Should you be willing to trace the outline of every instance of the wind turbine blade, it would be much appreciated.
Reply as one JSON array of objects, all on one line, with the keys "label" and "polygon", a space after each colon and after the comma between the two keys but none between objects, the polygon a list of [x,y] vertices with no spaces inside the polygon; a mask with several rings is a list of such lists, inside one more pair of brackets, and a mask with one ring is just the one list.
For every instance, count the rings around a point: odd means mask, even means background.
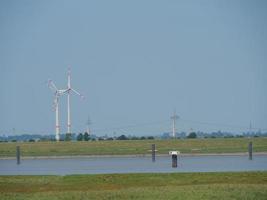
[{"label": "wind turbine blade", "polygon": [[83,99],[84,99],[84,96],[74,89],[71,88],[71,92],[72,91]]},{"label": "wind turbine blade", "polygon": [[59,98],[58,100],[59,94],[57,93],[55,93],[55,96],[53,101],[53,105],[52,108],[53,106],[53,111],[56,111],[56,109],[58,102]]},{"label": "wind turbine blade", "polygon": [[56,86],[55,85],[52,80],[48,80],[48,86],[51,90],[56,91],[58,90]]},{"label": "wind turbine blade", "polygon": [[71,79],[71,75],[70,66],[68,69],[68,74],[67,72],[68,76],[68,81],[67,86],[68,84],[68,89],[71,88],[71,84],[70,83]]}]

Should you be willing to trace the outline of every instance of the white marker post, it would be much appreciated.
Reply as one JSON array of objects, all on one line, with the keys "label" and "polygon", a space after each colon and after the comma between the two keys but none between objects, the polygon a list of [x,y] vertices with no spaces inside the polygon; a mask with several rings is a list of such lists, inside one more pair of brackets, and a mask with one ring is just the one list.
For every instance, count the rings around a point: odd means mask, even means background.
[{"label": "white marker post", "polygon": [[179,151],[169,151],[169,155],[173,156],[172,157],[172,166],[173,168],[177,168],[177,158],[180,153]]}]

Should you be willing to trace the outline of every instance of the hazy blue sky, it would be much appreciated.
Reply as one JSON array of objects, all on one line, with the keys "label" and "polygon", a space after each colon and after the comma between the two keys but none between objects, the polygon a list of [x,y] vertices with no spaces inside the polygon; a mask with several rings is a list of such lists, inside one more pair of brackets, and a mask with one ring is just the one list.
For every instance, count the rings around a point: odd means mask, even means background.
[{"label": "hazy blue sky", "polygon": [[[12,134],[12,129],[15,128],[15,134],[26,133],[54,133],[55,114],[52,110],[53,94],[46,85],[48,78],[52,78],[59,88],[66,88],[66,74],[68,66],[71,65],[73,87],[85,95],[85,100],[81,100],[76,96],[72,96],[73,132],[84,130],[88,114],[93,122],[92,127],[97,135],[117,133],[148,135],[170,131],[170,116],[175,108],[181,118],[177,123],[177,131],[201,130],[206,131],[224,130],[229,131],[247,131],[251,120],[253,128],[267,129],[267,1],[263,0],[250,1],[244,0],[158,1],[152,0],[118,1],[44,0],[0,0],[0,134]],[[66,97],[60,99],[61,121],[62,132],[66,132]]]}]

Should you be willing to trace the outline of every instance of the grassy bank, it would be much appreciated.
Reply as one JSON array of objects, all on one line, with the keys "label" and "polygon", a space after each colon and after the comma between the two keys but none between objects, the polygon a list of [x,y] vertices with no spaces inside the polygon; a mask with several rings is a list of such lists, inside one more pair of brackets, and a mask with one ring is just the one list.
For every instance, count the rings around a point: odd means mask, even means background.
[{"label": "grassy bank", "polygon": [[21,145],[22,156],[52,156],[75,155],[140,155],[149,153],[149,149],[151,148],[151,144],[155,143],[159,154],[166,154],[170,150],[178,150],[184,153],[224,153],[247,152],[248,141],[253,141],[253,148],[254,152],[267,152],[267,138],[228,138],[226,139],[186,139],[182,140],[178,139],[176,140],[139,140],[113,141],[67,142],[35,142],[13,143],[0,143],[0,157],[11,156],[15,156],[15,150],[17,145]]},{"label": "grassy bank", "polygon": [[60,176],[0,176],[0,199],[29,199],[33,200],[38,199],[44,200],[63,199],[181,199],[185,200],[190,199],[241,199],[258,199],[256,200],[266,199],[267,195],[267,172],[239,172],[237,173],[182,173],[160,174],[124,174],[102,175],[82,175]]}]

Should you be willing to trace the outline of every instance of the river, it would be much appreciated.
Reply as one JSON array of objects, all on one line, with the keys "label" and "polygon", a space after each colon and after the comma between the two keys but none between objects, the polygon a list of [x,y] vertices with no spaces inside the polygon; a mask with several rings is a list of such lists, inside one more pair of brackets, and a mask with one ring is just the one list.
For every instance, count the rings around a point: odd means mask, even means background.
[{"label": "river", "polygon": [[97,174],[120,173],[155,173],[178,172],[213,172],[246,171],[260,171],[267,170],[267,155],[254,155],[253,160],[249,160],[247,156],[233,155],[221,156],[223,155],[214,155],[210,156],[183,156],[178,158],[178,168],[171,168],[171,156],[160,156],[156,157],[156,162],[152,162],[150,157],[106,157],[84,158],[36,159],[29,159],[21,160],[21,164],[17,165],[15,159],[7,160],[0,160],[0,175],[56,175],[79,174]]}]

